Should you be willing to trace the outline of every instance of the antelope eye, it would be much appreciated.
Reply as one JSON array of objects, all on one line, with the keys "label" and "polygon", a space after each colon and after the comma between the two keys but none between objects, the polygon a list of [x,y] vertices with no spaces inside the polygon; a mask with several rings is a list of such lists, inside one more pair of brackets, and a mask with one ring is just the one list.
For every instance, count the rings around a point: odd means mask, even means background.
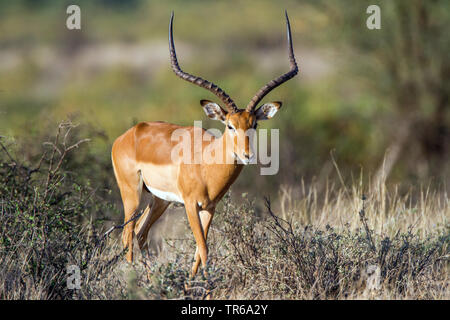
[{"label": "antelope eye", "polygon": [[229,125],[228,125],[227,124],[228,129],[233,130],[235,129],[231,126]]}]

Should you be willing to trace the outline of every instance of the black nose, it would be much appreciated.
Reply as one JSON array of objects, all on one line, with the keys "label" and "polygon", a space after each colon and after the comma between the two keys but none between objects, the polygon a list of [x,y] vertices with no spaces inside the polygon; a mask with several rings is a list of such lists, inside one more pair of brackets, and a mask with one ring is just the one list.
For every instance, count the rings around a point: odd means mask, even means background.
[{"label": "black nose", "polygon": [[252,159],[254,155],[252,152],[252,154],[244,153],[244,156],[246,160]]}]

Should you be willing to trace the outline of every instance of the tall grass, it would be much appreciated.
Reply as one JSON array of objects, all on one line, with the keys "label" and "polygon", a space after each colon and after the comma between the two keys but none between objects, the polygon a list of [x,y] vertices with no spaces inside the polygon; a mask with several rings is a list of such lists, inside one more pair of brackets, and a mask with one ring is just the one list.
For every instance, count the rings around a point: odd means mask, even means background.
[{"label": "tall grass", "polygon": [[[195,248],[195,243],[184,214],[168,213],[165,218],[173,222],[181,216],[180,230],[170,237],[160,228],[163,240],[158,249],[142,253],[135,264],[129,265],[124,260],[118,233],[109,238],[101,236],[110,224],[111,216],[120,219],[114,206],[114,199],[95,185],[111,168],[106,165],[89,167],[88,157],[80,151],[89,146],[72,123],[62,123],[54,135],[31,154],[15,143],[0,140],[0,299],[203,299],[208,297],[222,299],[449,299],[449,200],[446,192],[423,187],[402,194],[396,186],[388,187],[381,179],[367,188],[360,179],[349,186],[339,179],[325,184],[299,184],[280,188],[278,200],[273,203],[268,199],[226,195],[214,218],[209,237],[210,257],[207,276],[202,272],[194,279],[188,278]],[[67,287],[67,265],[77,265],[81,272],[81,288],[72,290]],[[87,170],[73,171],[81,162]]]}]

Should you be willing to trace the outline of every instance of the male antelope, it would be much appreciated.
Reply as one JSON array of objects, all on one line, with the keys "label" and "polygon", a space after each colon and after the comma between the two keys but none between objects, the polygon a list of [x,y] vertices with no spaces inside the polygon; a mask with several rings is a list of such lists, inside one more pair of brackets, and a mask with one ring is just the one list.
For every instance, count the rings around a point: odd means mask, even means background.
[{"label": "male antelope", "polygon": [[[150,192],[153,196],[152,204],[147,204],[144,212],[137,222],[133,221],[125,226],[122,236],[123,246],[128,248],[126,259],[133,262],[133,238],[135,233],[140,250],[146,249],[149,229],[164,212],[171,202],[184,203],[188,220],[196,241],[197,247],[191,276],[196,274],[200,261],[205,268],[208,251],[206,241],[210,225],[216,206],[240,173],[244,164],[248,164],[254,156],[250,139],[245,133],[248,129],[256,128],[257,121],[271,119],[281,106],[281,102],[267,103],[255,110],[258,103],[273,89],[295,76],[298,70],[293,51],[289,20],[286,12],[287,35],[290,71],[271,81],[260,89],[251,100],[245,109],[239,109],[230,97],[218,86],[206,80],[182,71],[178,63],[173,40],[173,12],[170,19],[169,30],[169,49],[172,69],[177,76],[210,91],[220,98],[226,107],[227,111],[214,102],[202,99],[200,102],[207,116],[212,119],[219,120],[225,124],[225,131],[221,137],[215,137],[203,129],[196,129],[163,122],[140,122],[115,140],[112,149],[112,159],[115,175],[120,191],[124,207],[125,221],[129,221],[139,206],[142,192]],[[203,147],[219,145],[223,150],[223,158],[221,163],[187,163],[172,158],[172,152],[177,144],[171,137],[174,132],[182,127],[192,137],[195,130],[201,130],[202,134],[209,137],[202,143]],[[193,157],[195,151],[193,147],[190,152]],[[239,144],[237,140],[246,142]]]}]

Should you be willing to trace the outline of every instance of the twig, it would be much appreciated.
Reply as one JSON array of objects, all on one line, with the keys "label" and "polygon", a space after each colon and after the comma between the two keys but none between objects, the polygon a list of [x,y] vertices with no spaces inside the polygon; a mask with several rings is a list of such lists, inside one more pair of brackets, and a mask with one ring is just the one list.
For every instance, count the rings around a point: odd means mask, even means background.
[{"label": "twig", "polygon": [[[9,158],[15,165],[16,163],[16,162],[9,153],[6,148],[3,144],[4,143],[0,142],[0,146],[1,146],[3,150]],[[4,137],[0,136],[0,139]]]},{"label": "twig", "polygon": [[368,226],[367,222],[367,218],[365,216],[365,203],[366,197],[364,194],[362,197],[363,204],[362,205],[362,209],[359,211],[360,219],[365,229],[369,245],[369,246],[373,252],[376,252],[376,247],[373,240],[371,235],[371,231]]}]

